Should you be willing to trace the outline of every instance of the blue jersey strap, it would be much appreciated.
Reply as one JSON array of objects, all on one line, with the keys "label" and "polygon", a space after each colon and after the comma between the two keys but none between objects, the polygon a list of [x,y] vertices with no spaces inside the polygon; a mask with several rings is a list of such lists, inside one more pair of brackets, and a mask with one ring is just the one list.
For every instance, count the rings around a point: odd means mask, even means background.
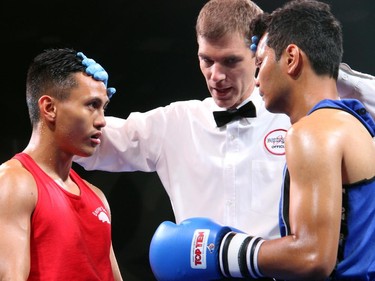
[{"label": "blue jersey strap", "polygon": [[375,135],[375,122],[362,103],[355,99],[349,99],[333,100],[325,99],[320,102],[313,107],[308,114],[310,114],[316,110],[322,108],[334,108],[343,110],[353,115],[364,125],[373,138]]}]

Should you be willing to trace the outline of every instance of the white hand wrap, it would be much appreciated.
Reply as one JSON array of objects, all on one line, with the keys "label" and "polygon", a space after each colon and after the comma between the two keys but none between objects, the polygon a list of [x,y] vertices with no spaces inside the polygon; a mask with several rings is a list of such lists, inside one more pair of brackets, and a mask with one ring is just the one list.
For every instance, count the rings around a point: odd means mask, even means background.
[{"label": "white hand wrap", "polygon": [[254,279],[263,277],[258,266],[257,260],[259,251],[261,245],[264,241],[264,239],[257,237],[250,236],[243,233],[237,233],[231,232],[225,235],[221,243],[219,258],[220,267],[223,275],[227,277],[242,278],[252,278]]}]

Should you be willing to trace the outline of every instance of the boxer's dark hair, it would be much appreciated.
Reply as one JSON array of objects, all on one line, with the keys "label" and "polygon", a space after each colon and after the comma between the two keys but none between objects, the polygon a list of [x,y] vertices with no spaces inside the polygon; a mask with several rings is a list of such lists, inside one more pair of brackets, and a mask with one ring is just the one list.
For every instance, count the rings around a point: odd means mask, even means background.
[{"label": "boxer's dark hair", "polygon": [[85,72],[85,66],[82,65],[82,59],[77,56],[77,51],[69,48],[62,48],[60,49],[49,49],[45,50],[34,58],[30,65],[27,73],[26,86],[26,98],[30,120],[32,125],[36,124],[39,120],[40,116],[38,102],[39,99],[42,95],[47,94],[57,99],[62,100],[68,98],[69,90],[78,85],[77,81],[74,78],[73,74],[79,72]]},{"label": "boxer's dark hair", "polygon": [[260,37],[268,32],[268,40],[266,44],[275,51],[276,59],[279,60],[283,52],[289,44],[295,44],[306,54],[311,64],[314,71],[319,75],[328,75],[333,78],[337,79],[339,66],[341,62],[343,54],[343,42],[341,25],[331,12],[330,7],[328,4],[313,0],[295,0],[286,3],[283,7],[277,9],[270,14],[258,15],[251,23],[250,28],[252,33]]}]

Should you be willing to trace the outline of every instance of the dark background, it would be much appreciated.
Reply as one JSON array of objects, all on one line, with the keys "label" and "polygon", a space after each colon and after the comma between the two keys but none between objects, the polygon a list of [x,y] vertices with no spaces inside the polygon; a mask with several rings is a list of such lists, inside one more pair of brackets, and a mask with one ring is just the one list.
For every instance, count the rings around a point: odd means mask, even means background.
[{"label": "dark background", "polygon": [[[197,14],[207,0],[111,0],[105,1],[89,0],[11,1],[1,1],[0,18],[1,53],[0,74],[2,91],[0,117],[2,124],[0,143],[0,163],[5,161],[14,154],[22,150],[27,143],[31,131],[25,101],[25,78],[28,65],[33,57],[47,47],[70,47],[83,52],[103,65],[110,74],[109,85],[117,88],[117,93],[112,99],[106,114],[125,118],[133,111],[145,111],[174,101],[194,98],[203,99],[208,95],[204,79],[199,70],[194,26]],[[161,221],[174,219],[169,201],[155,173],[112,173],[96,171],[86,172],[76,164],[75,169],[84,177],[104,190],[112,208],[113,242],[123,276],[127,281],[154,280],[148,265],[148,246],[153,233]],[[344,40],[344,61],[358,71],[375,74],[375,61],[373,56],[375,28],[375,2],[371,0],[336,0],[326,2],[331,4],[333,12],[343,24]],[[254,0],[264,11],[270,11],[286,2],[275,0]]]}]

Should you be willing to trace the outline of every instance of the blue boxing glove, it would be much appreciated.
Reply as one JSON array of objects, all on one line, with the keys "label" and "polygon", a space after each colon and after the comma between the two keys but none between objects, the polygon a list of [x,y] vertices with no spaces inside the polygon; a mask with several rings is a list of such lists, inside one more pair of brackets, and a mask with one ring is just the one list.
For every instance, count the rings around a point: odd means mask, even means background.
[{"label": "blue boxing glove", "polygon": [[157,280],[162,281],[192,280],[199,281],[217,280],[228,277],[241,278],[258,278],[263,277],[258,267],[257,260],[259,249],[264,240],[259,237],[254,237],[243,233],[233,232],[232,228],[220,225],[207,218],[192,218],[184,221],[177,225],[171,222],[163,222],[156,231],[152,239],[150,246],[149,259],[152,270]]},{"label": "blue boxing glove", "polygon": [[213,280],[223,278],[219,264],[219,248],[221,240],[227,233],[231,231],[229,227],[223,227],[206,218],[193,218],[184,221],[177,225],[171,222],[164,222],[159,226],[154,235],[151,242],[150,247],[149,257],[152,270],[157,280],[163,281],[174,280]]},{"label": "blue boxing glove", "polygon": [[108,74],[103,67],[94,60],[86,57],[82,52],[78,52],[76,55],[82,59],[82,65],[86,66],[86,73],[91,76],[96,80],[101,81],[104,83],[107,88],[107,94],[110,99],[116,92],[116,89],[112,87],[107,87],[109,76]]}]

